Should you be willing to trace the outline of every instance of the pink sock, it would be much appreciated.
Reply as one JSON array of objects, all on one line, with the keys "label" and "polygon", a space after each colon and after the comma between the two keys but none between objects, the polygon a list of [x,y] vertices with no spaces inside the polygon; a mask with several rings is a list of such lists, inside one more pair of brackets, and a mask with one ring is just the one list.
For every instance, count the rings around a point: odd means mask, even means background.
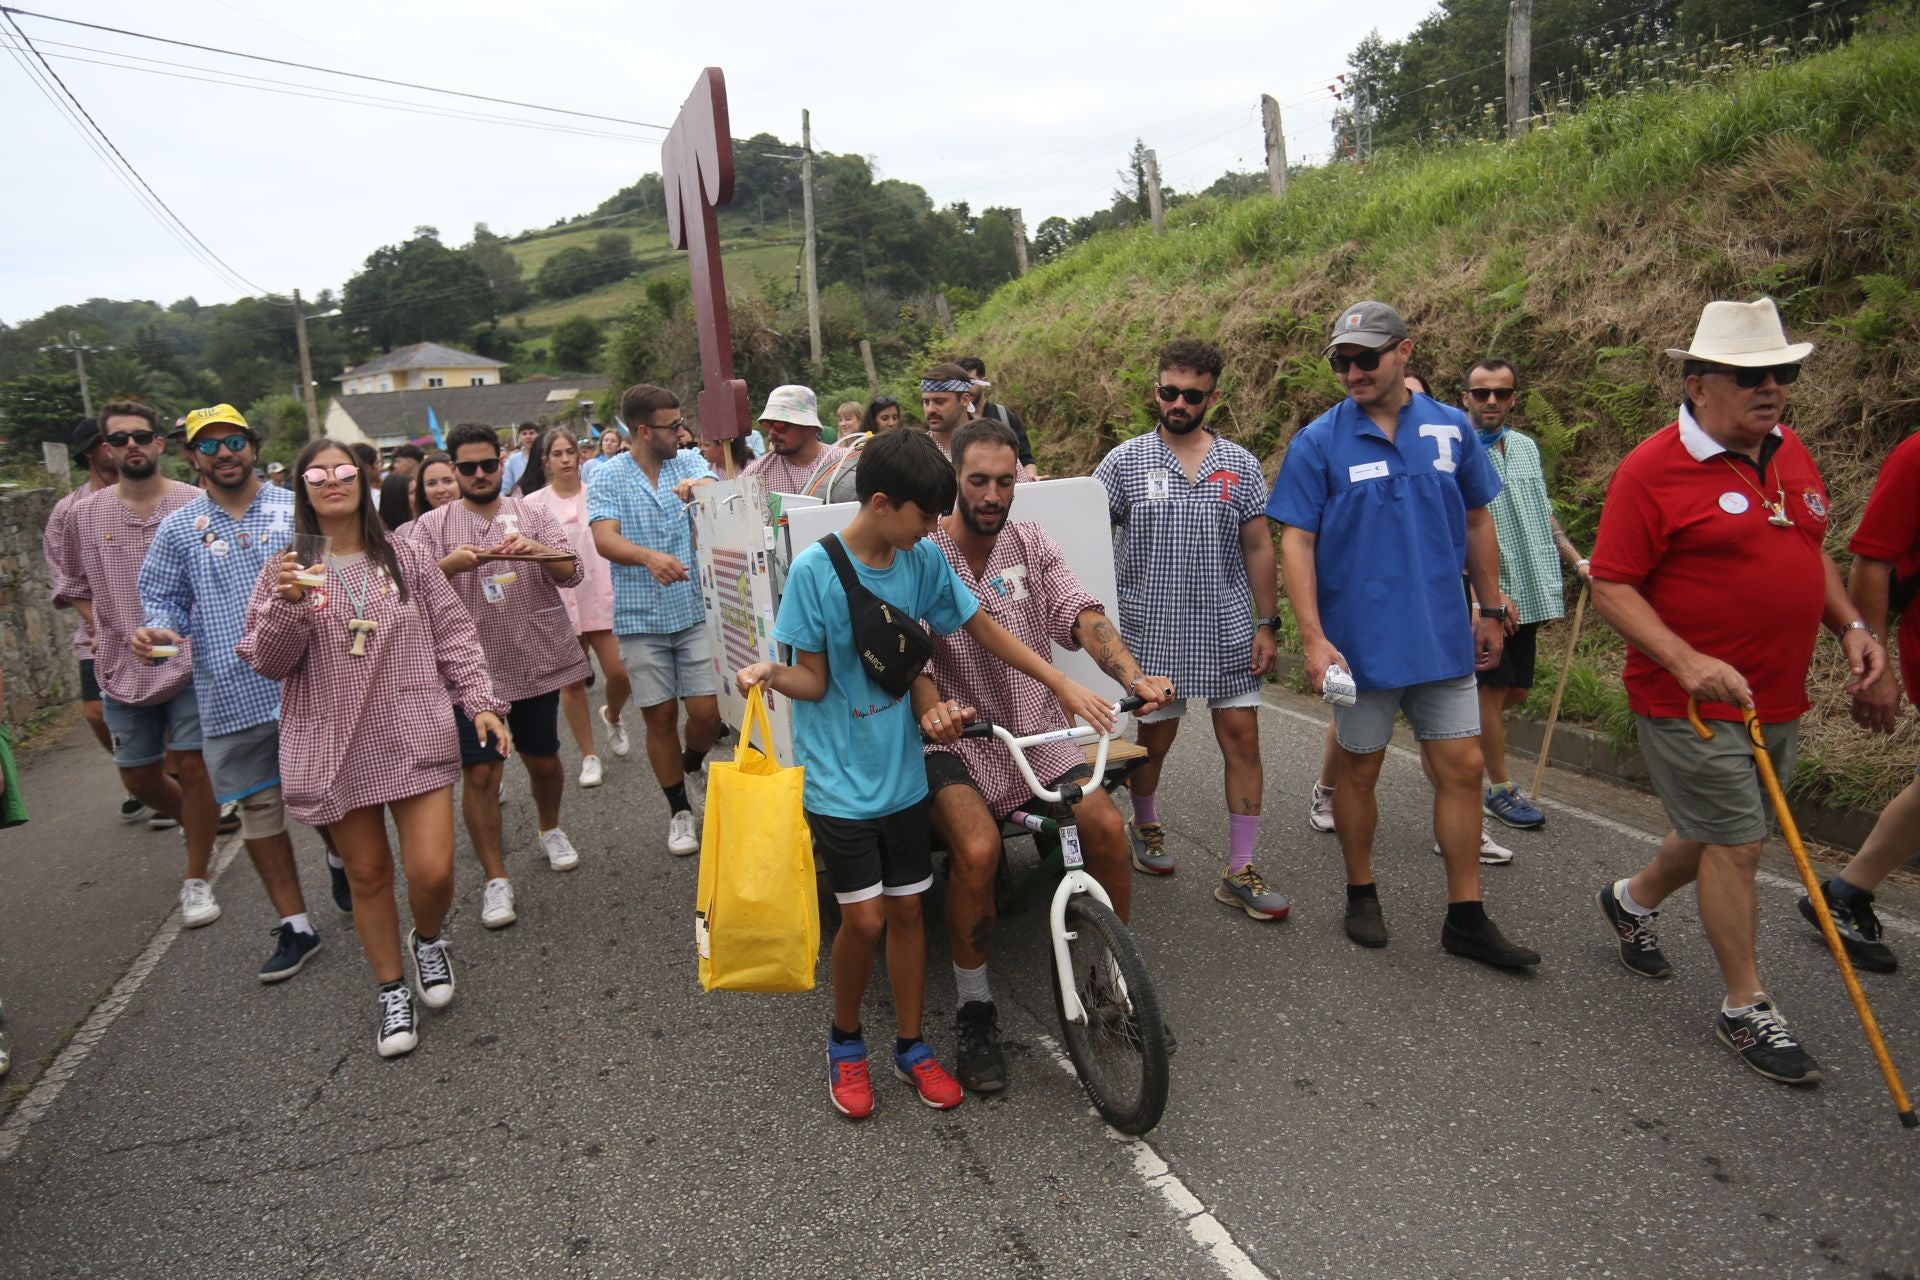
[{"label": "pink sock", "polygon": [[1134,820],[1137,825],[1158,824],[1157,807],[1157,792],[1150,794],[1133,794],[1132,801]]},{"label": "pink sock", "polygon": [[1259,815],[1230,814],[1230,840],[1231,858],[1229,874],[1235,874],[1251,864],[1258,838],[1261,819]]}]

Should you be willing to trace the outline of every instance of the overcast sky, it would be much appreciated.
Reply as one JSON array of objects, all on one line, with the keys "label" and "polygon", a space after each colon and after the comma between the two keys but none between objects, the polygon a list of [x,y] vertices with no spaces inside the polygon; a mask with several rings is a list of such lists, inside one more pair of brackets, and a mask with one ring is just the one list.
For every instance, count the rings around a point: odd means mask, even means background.
[{"label": "overcast sky", "polygon": [[[1225,170],[1264,166],[1258,95],[1278,97],[1292,160],[1324,157],[1332,102],[1325,89],[1369,27],[1404,36],[1435,0],[1380,0],[1358,9],[1230,0],[1187,6],[1135,3],[977,3],[946,15],[902,3],[684,5],[337,0],[297,7],[260,0],[24,1],[33,10],[241,52],[669,126],[703,65],[725,69],[735,137],[766,131],[797,141],[801,108],[811,108],[817,149],[870,155],[882,174],[922,184],[935,201],[1022,207],[1031,234],[1049,214],[1080,215],[1104,206],[1135,135],[1158,151],[1164,181],[1177,189],[1201,188]],[[17,16],[15,20],[131,164],[216,255],[264,291],[337,289],[375,247],[404,239],[418,223],[438,226],[448,244],[463,243],[478,220],[507,235],[583,212],[659,163],[659,130],[448,98]],[[0,115],[8,196],[0,205],[0,320],[15,322],[90,296],[219,302],[253,291],[199,261],[142,209],[29,79],[15,52],[0,60]],[[212,72],[303,94],[364,93],[407,102],[404,111],[185,79]],[[490,114],[619,135],[585,136],[425,114],[420,109]]]}]

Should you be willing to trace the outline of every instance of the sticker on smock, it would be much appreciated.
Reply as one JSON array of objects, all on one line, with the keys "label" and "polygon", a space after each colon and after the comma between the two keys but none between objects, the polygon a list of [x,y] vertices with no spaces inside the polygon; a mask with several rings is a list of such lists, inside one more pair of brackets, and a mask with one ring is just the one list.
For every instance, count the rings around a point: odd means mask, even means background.
[{"label": "sticker on smock", "polygon": [[1379,460],[1368,463],[1349,466],[1349,483],[1355,483],[1378,478],[1386,478],[1389,474],[1389,463]]},{"label": "sticker on smock", "polygon": [[1165,469],[1152,469],[1147,474],[1147,497],[1149,501],[1165,501],[1170,495],[1170,472]]}]

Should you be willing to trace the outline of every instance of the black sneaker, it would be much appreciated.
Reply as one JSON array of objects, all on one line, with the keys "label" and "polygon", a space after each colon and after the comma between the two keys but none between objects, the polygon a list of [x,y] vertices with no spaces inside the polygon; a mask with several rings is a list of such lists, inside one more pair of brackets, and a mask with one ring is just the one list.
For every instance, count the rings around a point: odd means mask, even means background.
[{"label": "black sneaker", "polygon": [[1660,979],[1672,977],[1673,971],[1658,945],[1655,921],[1658,911],[1639,916],[1628,911],[1617,899],[1613,884],[1607,884],[1600,889],[1598,897],[1599,909],[1616,939],[1618,959],[1628,970],[1647,978]]},{"label": "black sneaker", "polygon": [[147,806],[130,794],[124,797],[119,810],[121,821],[129,823],[134,823],[142,821],[148,818],[152,812]]},{"label": "black sneaker", "polygon": [[438,1009],[451,1005],[455,992],[455,982],[447,951],[447,939],[444,929],[441,935],[432,942],[423,942],[416,927],[408,932],[408,948],[414,959],[421,1002],[428,1007]]},{"label": "black sneaker", "polygon": [[238,801],[227,803],[220,808],[217,824],[217,834],[224,835],[239,831],[241,824]]},{"label": "black sneaker", "polygon": [[[1849,959],[1856,967],[1878,973],[1891,973],[1897,970],[1897,960],[1890,947],[1881,941],[1882,928],[1872,908],[1873,894],[1863,894],[1856,906],[1849,907],[1835,898],[1831,877],[1822,883],[1822,894]],[[1820,933],[1819,921],[1809,897],[1803,893],[1798,901],[1799,912]]]},{"label": "black sneaker", "polygon": [[956,1020],[956,1037],[955,1076],[966,1088],[979,1093],[998,1093],[1007,1087],[1007,1069],[998,1034],[996,1008],[992,1002],[969,1001],[960,1006]]},{"label": "black sneaker", "polygon": [[1793,1085],[1810,1085],[1820,1083],[1824,1076],[1817,1062],[1795,1041],[1778,1011],[1763,997],[1752,1009],[1737,1018],[1721,1010],[1715,1017],[1715,1032],[1720,1041],[1739,1055],[1750,1068],[1769,1079]]},{"label": "black sneaker", "polygon": [[1345,918],[1345,930],[1349,938],[1358,945],[1370,948],[1384,948],[1388,943],[1388,933],[1377,896],[1348,900]]},{"label": "black sneaker", "polygon": [[1475,929],[1458,927],[1450,920],[1443,925],[1440,945],[1450,954],[1478,961],[1496,968],[1525,969],[1540,964],[1539,953],[1508,940],[1492,919],[1483,919]]},{"label": "black sneaker", "polygon": [[381,1011],[379,1031],[377,1037],[377,1053],[384,1058],[391,1058],[411,1052],[418,1045],[418,1025],[412,990],[401,981],[379,989],[378,998]]},{"label": "black sneaker", "polygon": [[350,886],[344,866],[336,867],[329,864],[328,868],[331,884],[331,892],[334,903],[341,912],[352,915],[353,905]]},{"label": "black sneaker", "polygon": [[284,923],[272,930],[277,940],[276,949],[259,971],[259,980],[264,983],[280,982],[300,972],[306,960],[321,945],[317,933],[303,933],[289,924]]}]

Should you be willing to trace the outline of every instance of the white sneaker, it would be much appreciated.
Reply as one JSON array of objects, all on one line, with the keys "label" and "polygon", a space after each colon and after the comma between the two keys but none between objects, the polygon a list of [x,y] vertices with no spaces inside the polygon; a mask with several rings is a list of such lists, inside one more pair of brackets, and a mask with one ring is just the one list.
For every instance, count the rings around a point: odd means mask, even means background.
[{"label": "white sneaker", "polygon": [[202,879],[188,879],[182,882],[179,901],[184,926],[188,928],[199,928],[215,921],[223,914],[209,883]]},{"label": "white sneaker", "polygon": [[556,828],[540,834],[539,843],[546,855],[551,869],[557,872],[573,870],[579,864],[579,854],[562,829]]},{"label": "white sneaker", "polygon": [[683,810],[673,814],[670,821],[668,840],[668,851],[676,856],[687,856],[697,853],[701,847],[692,810]]},{"label": "white sneaker", "polygon": [[491,879],[485,884],[481,920],[483,926],[490,929],[499,929],[513,924],[517,919],[511,882],[507,878]]},{"label": "white sneaker", "polygon": [[[1483,821],[1482,837],[1479,854],[1479,861],[1486,865],[1505,865],[1511,863],[1514,856],[1513,851],[1495,842],[1491,836],[1488,824]],[[1442,850],[1437,840],[1433,846],[1433,852],[1437,855],[1442,854]]]},{"label": "white sneaker", "polygon": [[579,779],[580,787],[585,788],[594,788],[603,784],[603,769],[599,758],[596,754],[583,757]]},{"label": "white sneaker", "polygon": [[447,940],[444,929],[440,937],[431,943],[422,943],[416,928],[409,931],[408,948],[414,960],[421,1002],[431,1008],[445,1008],[452,1003],[455,992],[455,982],[447,951]]},{"label": "white sneaker", "polygon": [[1310,803],[1309,822],[1310,828],[1317,832],[1332,833],[1336,829],[1332,806],[1333,788],[1323,786],[1316,782],[1313,786]]},{"label": "white sneaker", "polygon": [[418,1045],[417,1022],[412,990],[402,983],[389,990],[382,990],[377,994],[382,1016],[376,1043],[379,1057],[390,1058],[411,1052]]},{"label": "white sneaker", "polygon": [[608,716],[607,708],[603,705],[597,710],[608,731],[610,751],[618,758],[627,758],[631,749],[630,737],[624,723],[612,721]]}]

